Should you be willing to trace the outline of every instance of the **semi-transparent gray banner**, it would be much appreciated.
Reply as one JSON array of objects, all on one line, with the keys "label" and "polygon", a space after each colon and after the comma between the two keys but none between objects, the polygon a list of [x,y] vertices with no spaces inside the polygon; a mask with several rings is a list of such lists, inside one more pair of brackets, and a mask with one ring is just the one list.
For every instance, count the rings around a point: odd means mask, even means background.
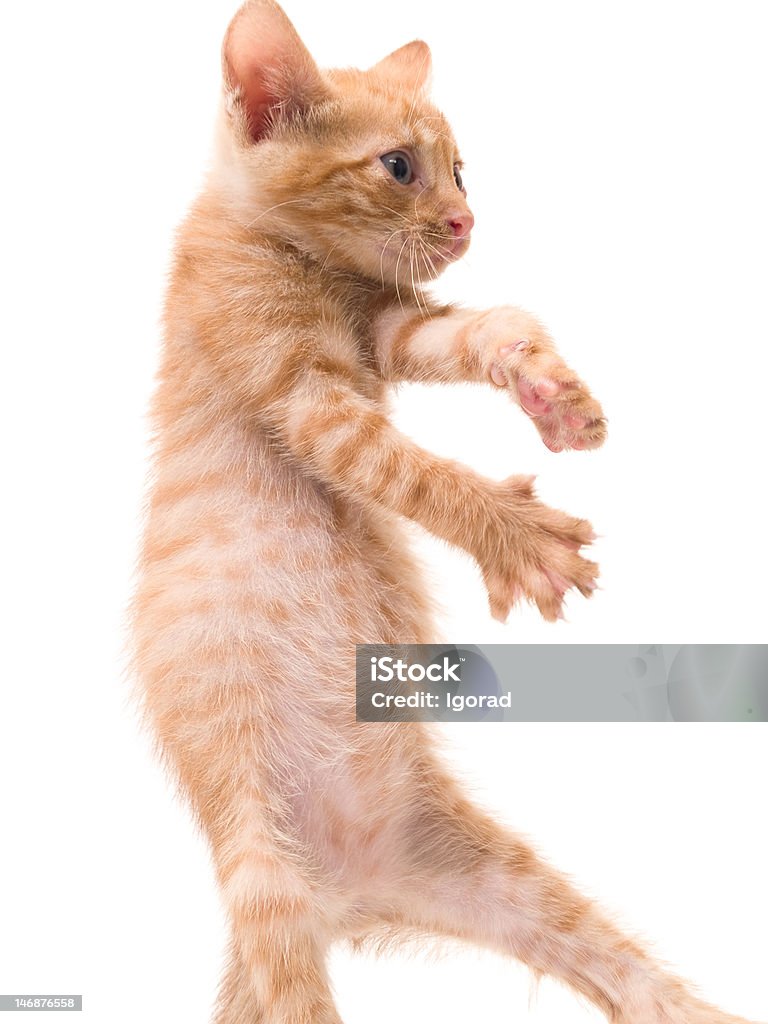
[{"label": "semi-transparent gray banner", "polygon": [[0,1011],[20,1012],[25,1011],[82,1011],[82,995],[46,995],[14,994],[1,994],[0,999]]},{"label": "semi-transparent gray banner", "polygon": [[768,645],[358,645],[356,665],[356,719],[369,722],[452,721],[713,721],[768,722]]}]

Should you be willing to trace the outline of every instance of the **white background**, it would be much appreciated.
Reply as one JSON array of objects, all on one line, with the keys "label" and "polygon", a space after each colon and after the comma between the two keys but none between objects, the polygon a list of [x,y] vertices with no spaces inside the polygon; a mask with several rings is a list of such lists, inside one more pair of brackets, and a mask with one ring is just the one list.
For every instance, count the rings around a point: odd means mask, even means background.
[{"label": "white background", "polygon": [[[291,0],[288,10],[321,64],[368,64],[414,36],[434,47],[436,97],[452,119],[466,162],[465,177],[477,225],[470,257],[444,277],[439,294],[477,305],[516,301],[541,315],[607,409],[611,439],[600,453],[549,454],[522,415],[487,390],[405,390],[399,399],[398,422],[422,443],[495,476],[536,471],[544,498],[594,521],[604,589],[590,602],[570,600],[567,623],[547,626],[531,611],[517,611],[505,627],[490,621],[476,569],[462,555],[422,538],[451,639],[466,642],[759,642],[766,639],[765,445],[767,217],[763,5],[759,3],[490,2],[362,5],[354,0]],[[5,647],[0,715],[0,992],[83,992],[90,1022],[207,1022],[225,938],[206,850],[163,779],[126,705],[120,657],[146,459],[145,411],[158,352],[158,312],[172,231],[202,178],[217,98],[219,42],[233,9],[229,2],[42,3],[9,6],[2,24],[2,276]],[[766,917],[765,726],[539,725],[456,726],[448,736],[449,756],[485,801],[655,946],[711,999],[747,1016],[768,1021]],[[515,965],[463,950],[437,963],[407,956],[378,963],[336,955],[333,974],[346,1024],[404,1021],[582,1021],[597,1016],[547,981],[529,1008],[527,974]]]}]

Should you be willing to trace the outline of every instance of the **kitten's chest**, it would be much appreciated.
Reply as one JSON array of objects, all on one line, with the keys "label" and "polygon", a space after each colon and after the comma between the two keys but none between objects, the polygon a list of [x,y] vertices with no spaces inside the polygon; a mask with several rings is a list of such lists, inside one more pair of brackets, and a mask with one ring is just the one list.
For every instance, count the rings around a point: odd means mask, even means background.
[{"label": "kitten's chest", "polygon": [[351,279],[347,276],[331,275],[327,278],[321,275],[315,284],[322,295],[326,310],[331,310],[339,323],[344,325],[344,333],[349,341],[351,352],[371,393],[370,397],[382,398],[383,382],[380,377],[380,369],[374,342],[373,324],[381,310],[391,304],[392,298],[388,292],[373,289],[370,282]]}]

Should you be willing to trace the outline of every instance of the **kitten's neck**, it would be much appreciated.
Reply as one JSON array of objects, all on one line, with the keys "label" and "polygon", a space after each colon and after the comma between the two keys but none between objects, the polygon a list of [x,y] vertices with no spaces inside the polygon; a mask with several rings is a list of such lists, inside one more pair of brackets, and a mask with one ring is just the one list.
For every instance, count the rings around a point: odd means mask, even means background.
[{"label": "kitten's neck", "polygon": [[349,268],[334,252],[315,251],[310,243],[290,235],[267,215],[258,215],[249,222],[243,220],[242,211],[223,190],[207,188],[192,206],[187,222],[190,231],[186,239],[194,239],[194,245],[207,249],[236,251],[238,261],[247,261],[249,249],[257,257],[265,257],[284,266],[287,275],[299,274],[317,281],[330,302],[336,301],[368,321],[393,304],[404,308],[417,307],[426,291],[416,289],[403,282],[397,289],[393,284],[367,276],[358,270]]}]

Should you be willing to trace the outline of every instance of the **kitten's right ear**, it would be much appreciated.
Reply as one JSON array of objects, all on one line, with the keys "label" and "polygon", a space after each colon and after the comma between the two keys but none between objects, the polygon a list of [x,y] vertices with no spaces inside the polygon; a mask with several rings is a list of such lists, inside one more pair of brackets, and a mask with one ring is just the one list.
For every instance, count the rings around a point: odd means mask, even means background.
[{"label": "kitten's right ear", "polygon": [[405,89],[411,91],[418,91],[428,87],[431,73],[431,53],[427,44],[420,40],[414,40],[391,53],[376,64],[370,70],[387,77],[397,82]]},{"label": "kitten's right ear", "polygon": [[231,111],[238,112],[244,120],[247,133],[252,141],[259,141],[280,117],[298,112],[322,98],[326,91],[321,74],[285,13],[273,0],[247,0],[230,23],[223,43],[222,61],[225,86],[229,94]]}]

